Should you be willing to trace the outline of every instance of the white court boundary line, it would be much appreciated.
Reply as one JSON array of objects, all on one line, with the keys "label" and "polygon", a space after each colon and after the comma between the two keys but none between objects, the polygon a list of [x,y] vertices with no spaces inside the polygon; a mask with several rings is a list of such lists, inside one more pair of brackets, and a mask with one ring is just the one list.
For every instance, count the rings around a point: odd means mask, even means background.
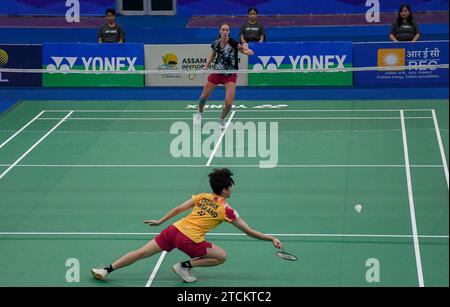
[{"label": "white court boundary line", "polygon": [[45,111],[41,111],[40,113],[31,120],[19,130],[16,132],[0,145],[0,149],[2,148],[9,142],[25,129],[30,125],[42,115],[46,112]]},{"label": "white court boundary line", "polygon": [[166,251],[162,251],[162,252],[159,258],[157,263],[154,268],[154,269],[151,274],[145,286],[146,287],[151,287],[151,286],[153,282],[156,277],[157,273],[158,272],[160,267],[162,264],[167,253]]},{"label": "white court boundary line", "polygon": [[[401,117],[287,117],[269,118],[247,117],[242,118],[236,118],[236,120],[399,120]],[[192,120],[192,118],[185,117],[171,118],[132,118],[109,118],[105,117],[89,118],[80,118],[70,118],[69,121],[89,121],[87,120],[96,121],[108,120],[119,121],[164,121],[187,120]],[[434,117],[407,117],[404,119],[416,119],[421,120],[427,119],[431,119]],[[59,120],[62,118],[39,118],[39,120]],[[204,118],[201,120],[207,120],[216,121],[216,118]]]},{"label": "white court boundary line", "polygon": [[72,115],[73,111],[71,111],[60,121],[50,130],[42,137],[35,143],[11,165],[1,174],[0,175],[0,180],[5,177],[8,172],[10,171],[21,161],[44,140],[55,130],[69,117]]},{"label": "white court boundary line", "polygon": [[[131,232],[0,232],[0,236],[154,236],[160,234],[157,232],[133,233]],[[268,233],[267,235],[282,237],[309,237],[324,238],[328,237],[333,238],[385,238],[412,238],[414,235],[388,234],[333,234],[321,233],[323,234],[315,233]],[[207,233],[206,236],[219,237],[247,237],[247,235],[243,233]],[[419,235],[420,238],[439,239],[449,239],[449,235]]]},{"label": "white court boundary line", "polygon": [[[102,165],[88,164],[69,164],[65,165],[59,164],[52,165],[44,164],[19,164],[15,167],[46,168],[204,168],[206,165],[178,165],[172,164],[168,165],[148,164],[141,164],[137,165],[129,164],[106,164]],[[303,164],[305,165],[269,165],[275,168],[404,168],[407,166],[403,164],[371,165],[355,165],[335,164],[313,165]],[[214,165],[217,167],[244,168],[260,168],[260,165],[247,165],[243,164],[241,165]],[[443,168],[443,166],[439,164],[440,165],[408,165],[412,168]],[[9,164],[0,164],[0,167],[7,167],[12,166]]]},{"label": "white court boundary line", "polygon": [[438,140],[439,147],[441,155],[441,157],[444,169],[445,176],[447,184],[447,188],[449,189],[449,174],[447,162],[444,149],[440,131],[438,122],[435,110],[433,110],[435,109],[431,110],[435,128],[437,140]]},{"label": "white court boundary line", "polygon": [[226,126],[224,130],[223,130],[211,155],[205,166],[208,167],[210,166],[218,150],[221,145],[223,139],[230,125],[230,124],[236,113],[236,111],[233,111],[230,116],[226,124]]},{"label": "white court boundary line", "polygon": [[[239,112],[255,112],[259,113],[264,112],[292,112],[294,113],[299,112],[303,112],[307,113],[312,112],[378,112],[399,112],[401,109],[378,109],[380,110],[372,109],[331,109],[327,110],[307,109],[300,110],[280,109],[239,109],[235,108],[231,111],[239,110]],[[76,113],[194,113],[196,109],[174,110],[110,110],[93,110],[95,109],[88,110],[75,110]],[[404,111],[413,112],[428,112],[433,109],[403,109]],[[45,112],[54,113],[65,113],[73,110],[54,110],[50,109],[48,110],[44,110]],[[219,109],[204,109],[208,112],[220,113],[223,110]]]},{"label": "white court boundary line", "polygon": [[405,166],[407,181],[408,195],[413,236],[414,245],[416,262],[418,278],[420,288],[425,286],[424,282],[422,265],[420,249],[417,226],[415,211],[411,177],[410,168],[410,164],[407,141],[405,120],[404,117],[404,112],[402,109],[400,112],[401,118],[402,134],[404,154],[405,161],[406,167]]}]

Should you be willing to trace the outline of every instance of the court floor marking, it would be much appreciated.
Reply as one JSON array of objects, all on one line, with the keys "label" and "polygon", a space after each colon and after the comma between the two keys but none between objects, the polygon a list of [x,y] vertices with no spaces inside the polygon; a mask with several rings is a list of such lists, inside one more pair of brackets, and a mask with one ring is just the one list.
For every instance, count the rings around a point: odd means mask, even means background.
[{"label": "court floor marking", "polygon": [[0,180],[6,176],[9,172],[33,150],[43,141],[55,130],[68,118],[72,115],[73,111],[71,111],[60,121],[34,144],[12,164],[4,171],[0,174]]},{"label": "court floor marking", "polygon": [[[400,119],[401,119],[404,125],[404,119],[411,119],[409,118],[404,117],[403,110],[401,110],[401,115]],[[404,110],[407,111],[425,111],[425,109],[414,109],[416,110],[410,109],[412,110]],[[313,110],[288,110],[291,111],[298,111],[302,112],[307,111],[307,112],[311,111],[315,111]],[[373,110],[374,112],[393,111],[395,111],[393,110]],[[329,111],[327,112],[333,111],[333,110],[315,110],[318,112],[324,112]],[[406,169],[409,169],[409,165],[408,167],[409,162],[409,158],[408,157],[408,161],[404,167],[406,167]],[[336,112],[343,112],[347,110],[345,110],[334,110]],[[417,234],[416,234],[412,236],[406,236],[409,237],[418,237]],[[248,112],[256,112],[256,110],[248,110]],[[278,111],[289,111],[287,110],[275,110]],[[173,110],[169,110],[166,112],[173,112]],[[266,111],[275,111],[273,110],[263,110]],[[370,111],[368,110],[359,110],[362,111]],[[57,112],[61,112],[61,110],[57,110]],[[406,149],[405,155],[407,155],[407,151]],[[444,163],[444,168],[445,170],[446,166]],[[116,112],[122,112],[122,110],[118,111]],[[419,117],[412,117],[416,119]],[[442,147],[440,147],[441,149],[441,154],[442,152]],[[447,177],[447,184],[448,182],[448,175]],[[349,110],[352,111],[358,111],[356,110]],[[430,119],[430,117],[427,117],[427,119]],[[99,110],[95,110],[94,112],[98,111]],[[439,237],[437,236],[431,236],[434,237]],[[436,121],[435,123],[435,128],[436,126]],[[355,236],[359,236],[357,235],[352,235]],[[409,175],[409,179],[410,181],[410,177]],[[425,236],[421,236],[419,237],[423,237]],[[398,111],[398,110],[394,110],[396,111]],[[435,119],[432,117],[431,117],[431,118]],[[116,120],[116,119],[117,118],[113,119]],[[448,236],[446,237],[447,239],[448,237]],[[256,118],[259,119],[261,118]],[[353,119],[355,118],[350,118]],[[262,109],[261,111],[263,111]],[[188,112],[190,112],[189,110]],[[328,117],[327,119],[329,119]],[[331,119],[333,119],[332,117]],[[404,130],[406,130],[405,128]],[[347,165],[346,167],[348,167]],[[441,165],[440,167],[442,167]],[[0,178],[1,180],[1,176]],[[364,236],[363,234],[362,236]],[[442,236],[444,237],[446,236]],[[63,120],[64,122],[64,119]],[[402,130],[403,132],[403,129]],[[439,136],[440,138],[440,135]],[[408,171],[407,172],[408,174]],[[411,191],[412,193],[412,190]],[[156,277],[156,274],[155,275]]]},{"label": "court floor marking", "polygon": [[417,270],[419,285],[420,288],[425,286],[423,277],[423,273],[421,257],[417,226],[415,211],[414,200],[411,177],[410,168],[410,164],[408,148],[405,122],[404,115],[404,111],[400,110],[401,123],[402,129],[402,134],[404,154],[407,183],[408,195],[412,228],[413,237],[415,254]]},{"label": "court floor marking", "polygon": [[[99,164],[101,165],[95,164],[56,164],[52,165],[48,164],[19,164],[15,167],[44,168],[205,168],[206,166],[202,164],[200,165],[192,164],[194,165],[158,164]],[[301,164],[297,165],[293,164],[291,165],[270,165],[267,167],[278,168],[404,168],[407,166],[403,164],[371,165],[369,164],[365,165],[326,164],[322,165],[306,164]],[[230,164],[224,165],[214,165],[214,167],[246,168],[261,168],[259,164],[253,165],[234,165]],[[410,168],[443,168],[443,165],[409,165]],[[0,164],[0,167],[7,167],[12,166],[9,164]]]},{"label": "court floor marking", "polygon": [[[147,232],[143,233],[139,232],[138,233],[130,232],[0,232],[0,236],[151,236],[158,235],[158,232]],[[391,234],[352,234],[310,233],[268,233],[267,235],[283,237],[301,237],[324,238],[328,237],[333,238],[395,238],[404,238],[408,239],[413,238],[413,235]],[[247,235],[243,233],[216,233],[207,233],[206,236],[217,237],[246,237]],[[420,238],[433,239],[449,239],[449,235],[419,235]]]},{"label": "court floor marking", "polygon": [[17,131],[5,141],[0,145],[0,149],[2,148],[9,142],[13,139],[20,133],[35,121],[42,115],[46,112],[45,111],[41,111],[39,114],[32,119],[19,130]]},{"label": "court floor marking", "polygon": [[[283,117],[271,118],[249,117],[245,117],[241,118],[236,118],[236,120],[399,120],[401,117]],[[80,117],[76,118],[70,118],[69,121],[107,121],[105,120],[112,121],[164,121],[187,120],[191,120],[193,119],[188,117],[158,118],[146,118],[142,117],[138,118],[113,118],[101,117],[83,118]],[[434,117],[406,117],[404,118],[409,120],[413,119],[431,119]],[[62,118],[52,118],[39,118],[39,120],[53,120],[51,121],[58,120]],[[217,121],[217,118],[202,118],[202,120],[206,120]]]},{"label": "court floor marking", "polygon": [[[259,109],[257,110],[253,109],[251,110],[247,109],[233,108],[233,110],[237,110],[241,112],[302,112],[308,113],[309,112],[399,112],[401,109],[378,109],[380,110],[372,109],[338,109],[320,110],[314,109],[310,110],[306,109],[301,110],[279,109]],[[75,112],[80,113],[193,113],[197,109],[173,110],[110,110],[96,110],[92,109],[90,110],[75,110]],[[431,111],[431,109],[403,109],[404,111],[413,112],[422,112]],[[73,111],[71,110],[55,110],[49,109],[44,112],[63,113]],[[217,109],[205,109],[205,112],[213,112],[218,113],[223,112],[221,108]]]},{"label": "court floor marking", "polygon": [[448,190],[449,188],[449,174],[447,162],[444,149],[438,122],[435,110],[433,110],[435,109],[431,110],[437,138],[441,155],[441,159],[443,164],[445,176],[447,184]]},{"label": "court floor marking", "polygon": [[157,263],[154,268],[154,269],[151,274],[145,286],[146,287],[151,287],[151,286],[153,282],[156,277],[157,273],[158,272],[161,265],[164,260],[165,257],[167,253],[166,251],[162,251],[162,252],[159,258]]},{"label": "court floor marking", "polygon": [[208,167],[210,166],[218,150],[221,145],[223,139],[236,113],[236,111],[232,111],[232,112],[226,124],[225,128],[222,132],[212,153],[207,162],[205,166]]}]

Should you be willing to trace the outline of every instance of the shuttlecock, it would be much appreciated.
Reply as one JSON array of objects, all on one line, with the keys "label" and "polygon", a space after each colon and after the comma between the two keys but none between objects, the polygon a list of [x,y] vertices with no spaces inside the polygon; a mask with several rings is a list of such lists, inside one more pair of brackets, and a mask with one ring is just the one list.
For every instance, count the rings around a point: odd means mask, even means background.
[{"label": "shuttlecock", "polygon": [[356,204],[354,208],[357,213],[360,214],[362,211],[362,205],[360,204]]}]

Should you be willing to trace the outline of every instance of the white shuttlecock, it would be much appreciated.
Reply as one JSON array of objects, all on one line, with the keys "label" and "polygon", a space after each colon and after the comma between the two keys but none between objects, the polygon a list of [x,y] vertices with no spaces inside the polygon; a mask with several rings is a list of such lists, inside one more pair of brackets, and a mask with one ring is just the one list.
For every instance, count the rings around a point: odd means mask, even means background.
[{"label": "white shuttlecock", "polygon": [[362,205],[360,204],[356,204],[354,208],[357,213],[360,214],[362,211]]}]

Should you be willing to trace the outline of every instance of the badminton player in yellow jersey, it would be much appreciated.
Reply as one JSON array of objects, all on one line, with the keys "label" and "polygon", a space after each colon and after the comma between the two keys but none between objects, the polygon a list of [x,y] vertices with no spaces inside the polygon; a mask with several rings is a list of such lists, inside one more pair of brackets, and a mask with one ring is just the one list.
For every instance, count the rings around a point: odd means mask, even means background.
[{"label": "badminton player in yellow jersey", "polygon": [[99,280],[105,280],[109,273],[132,264],[139,260],[150,257],[163,251],[169,252],[176,248],[187,254],[191,259],[175,264],[172,269],[186,282],[196,282],[196,277],[191,274],[191,269],[195,267],[203,267],[220,265],[226,261],[228,255],[221,247],[206,241],[204,235],[225,221],[230,223],[248,235],[261,240],[271,241],[276,248],[282,248],[281,242],[276,238],[259,232],[249,227],[236,211],[229,206],[226,199],[230,197],[234,183],[231,171],[227,169],[220,169],[209,174],[209,180],[213,193],[209,194],[205,193],[193,196],[191,199],[172,209],[169,213],[159,220],[148,220],[143,222],[151,226],[157,226],[187,210],[192,208],[192,212],[188,215],[169,226],[153,239],[141,248],[127,254],[107,267],[91,270],[93,277]]}]

